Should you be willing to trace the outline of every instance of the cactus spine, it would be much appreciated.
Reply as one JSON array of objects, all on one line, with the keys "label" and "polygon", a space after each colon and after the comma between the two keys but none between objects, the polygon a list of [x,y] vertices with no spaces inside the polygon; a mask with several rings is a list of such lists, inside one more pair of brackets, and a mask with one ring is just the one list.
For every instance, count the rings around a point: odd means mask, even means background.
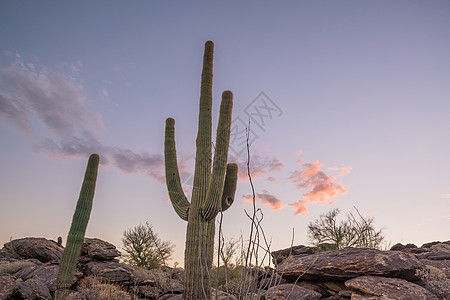
[{"label": "cactus spine", "polygon": [[215,218],[220,211],[224,211],[230,207],[234,200],[237,178],[237,165],[233,163],[227,164],[233,97],[231,90],[223,92],[215,146],[214,160],[212,164],[212,124],[211,117],[212,95],[213,57],[214,43],[208,40],[205,45],[201,83],[201,88],[198,132],[196,142],[196,154],[194,180],[191,202],[188,201],[182,189],[177,164],[174,127],[175,120],[171,118],[166,119],[165,138],[165,159],[166,181],[171,202],[176,212],[187,224],[185,255],[185,266],[184,299],[194,300],[205,299],[211,299],[211,289],[210,274],[213,258],[215,226]]},{"label": "cactus spine", "polygon": [[68,295],[69,289],[72,284],[72,280],[74,272],[80,253],[91,211],[95,188],[99,160],[99,156],[96,154],[92,154],[89,159],[84,179],[70,229],[67,240],[66,245],[60,265],[59,273],[57,279],[57,287],[55,299],[60,300],[66,299]]}]

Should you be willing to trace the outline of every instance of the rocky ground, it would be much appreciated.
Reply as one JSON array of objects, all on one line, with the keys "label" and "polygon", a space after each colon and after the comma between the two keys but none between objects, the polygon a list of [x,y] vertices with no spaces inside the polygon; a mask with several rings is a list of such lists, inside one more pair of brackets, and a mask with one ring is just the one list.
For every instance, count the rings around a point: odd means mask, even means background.
[{"label": "rocky ground", "polygon": [[[358,299],[374,300],[397,299],[450,299],[450,241],[424,244],[420,247],[411,244],[405,245],[397,244],[389,251],[354,248],[317,252],[317,248],[298,246],[273,252],[272,255],[276,268],[252,268],[250,279],[251,283],[243,296],[242,288],[238,289],[242,280],[236,278],[222,288],[228,292],[218,291],[218,300],[233,299],[323,299],[331,300]],[[120,253],[113,244],[98,239],[85,239],[81,254],[73,280],[73,292],[70,299],[90,299],[83,288],[94,281],[121,291],[115,293],[115,298],[111,296],[104,299],[152,299],[173,300],[180,299],[183,288],[183,270],[164,267],[159,269],[151,270],[130,266],[119,262]],[[64,248],[56,242],[42,238],[23,238],[6,243],[0,251],[0,299],[52,299],[56,288],[56,279],[60,262]]]}]

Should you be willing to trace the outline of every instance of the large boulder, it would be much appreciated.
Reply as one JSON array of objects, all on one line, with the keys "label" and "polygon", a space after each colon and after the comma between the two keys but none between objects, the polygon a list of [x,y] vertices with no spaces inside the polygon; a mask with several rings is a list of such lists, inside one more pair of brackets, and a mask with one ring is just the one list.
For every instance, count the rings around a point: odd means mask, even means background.
[{"label": "large boulder", "polygon": [[31,278],[27,280],[22,282],[18,286],[17,291],[13,294],[20,297],[20,299],[30,299],[49,300],[53,299],[47,286],[38,279],[36,278]]},{"label": "large boulder", "polygon": [[99,277],[99,278],[108,282],[120,283],[129,284],[133,277],[132,272],[132,268],[123,264],[116,262],[111,262],[93,261],[86,264],[84,270],[87,275],[91,275]]},{"label": "large boulder", "polygon": [[[346,286],[360,291],[359,296],[366,297],[370,297],[367,299],[377,299],[382,300],[386,299],[397,300],[409,300],[413,299],[418,300],[439,300],[436,296],[424,288],[402,279],[373,276],[362,276],[344,282]],[[352,294],[352,299],[354,298]]]},{"label": "large boulder", "polygon": [[322,296],[321,294],[312,290],[307,289],[294,284],[283,284],[273,287],[269,288],[261,297],[262,300],[282,300],[286,299],[307,300],[319,300]]},{"label": "large boulder", "polygon": [[290,256],[302,256],[309,255],[314,253],[314,248],[302,245],[297,245],[299,246],[295,246],[288,248],[279,250],[271,252],[271,255],[273,259],[273,263],[276,265],[280,264],[282,262]]},{"label": "large boulder", "polygon": [[85,238],[82,247],[81,251],[81,255],[87,256],[93,259],[98,260],[111,260],[122,255],[116,248],[113,244],[107,242],[97,238]]},{"label": "large boulder", "polygon": [[4,244],[4,248],[5,252],[16,258],[26,259],[31,258],[35,258],[44,263],[49,262],[54,262],[59,263],[62,257],[63,251],[64,249],[55,242],[44,238],[40,238],[28,237],[29,238],[16,239]]},{"label": "large boulder", "polygon": [[[48,290],[52,292],[56,291],[56,282],[59,271],[59,265],[47,263],[32,267],[28,267],[24,268],[17,272],[13,274],[15,277],[20,278],[25,281],[27,281],[30,279],[34,279],[38,280],[46,286]],[[77,279],[74,275],[73,283],[75,283]]]},{"label": "large boulder", "polygon": [[336,250],[303,256],[291,256],[278,265],[278,273],[288,280],[295,280],[299,277],[308,280],[329,280],[344,281],[353,278],[365,275],[377,276],[396,277],[402,278],[408,280],[419,280],[415,274],[417,269],[423,265],[413,254],[401,252],[389,251],[383,251],[372,249],[348,248],[349,249]]}]

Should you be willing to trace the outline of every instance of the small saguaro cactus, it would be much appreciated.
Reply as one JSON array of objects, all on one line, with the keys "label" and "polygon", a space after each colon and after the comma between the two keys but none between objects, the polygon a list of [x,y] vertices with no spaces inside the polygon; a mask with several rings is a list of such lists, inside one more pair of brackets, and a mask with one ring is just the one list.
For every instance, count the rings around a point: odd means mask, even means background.
[{"label": "small saguaro cactus", "polygon": [[171,202],[176,212],[187,224],[185,255],[185,274],[183,298],[191,300],[211,299],[211,270],[214,248],[215,218],[219,212],[223,212],[230,207],[234,200],[237,178],[237,165],[232,163],[227,164],[233,99],[232,91],[223,92],[216,138],[214,160],[212,164],[212,124],[211,117],[212,95],[213,56],[214,42],[208,41],[205,45],[201,83],[200,104],[198,132],[196,142],[196,154],[194,180],[191,201],[188,201],[182,189],[177,163],[175,143],[174,119],[170,118],[166,119],[164,155],[165,159],[166,182]]},{"label": "small saguaro cactus", "polygon": [[89,159],[84,179],[74,214],[70,230],[67,238],[66,245],[62,258],[57,279],[57,288],[55,296],[55,299],[60,300],[66,299],[68,295],[70,286],[71,286],[75,268],[79,257],[84,238],[92,207],[99,162],[99,156],[96,154],[92,154]]}]

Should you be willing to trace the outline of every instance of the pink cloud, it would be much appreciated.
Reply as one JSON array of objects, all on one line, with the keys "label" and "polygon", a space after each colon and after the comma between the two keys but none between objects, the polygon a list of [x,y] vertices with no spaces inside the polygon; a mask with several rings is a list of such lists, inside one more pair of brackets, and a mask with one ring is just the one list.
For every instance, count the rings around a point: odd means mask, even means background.
[{"label": "pink cloud", "polygon": [[294,216],[301,214],[305,216],[307,214],[308,210],[306,206],[307,201],[305,200],[300,200],[297,202],[292,204],[288,204],[295,210]]},{"label": "pink cloud", "polygon": [[347,174],[349,174],[352,169],[352,168],[350,165],[349,167],[345,167],[341,168],[341,170],[338,174],[338,176],[343,176]]},{"label": "pink cloud", "polygon": [[[302,199],[298,200],[298,202],[290,205],[295,211],[295,215],[301,214],[305,215],[308,211],[306,207],[306,203],[317,203],[317,202],[330,204],[334,202],[332,199],[340,195],[343,195],[348,193],[347,189],[341,184],[336,182],[336,177],[327,174],[320,169],[324,166],[317,160],[314,160],[313,163],[304,163],[302,160],[298,161],[301,165],[301,169],[293,172],[289,178],[296,186],[298,190],[305,189],[310,191],[305,193],[304,193]],[[352,167],[345,167],[339,172],[339,177],[349,173]],[[337,168],[329,168],[327,169],[336,171],[340,169]]]},{"label": "pink cloud", "polygon": [[[256,196],[255,200],[260,202],[268,206],[273,210],[279,211],[285,206],[278,198],[271,194],[266,190],[263,190],[262,193],[257,193]],[[243,195],[242,198],[246,201],[250,203],[254,202],[253,201],[253,196],[251,195]]]}]

